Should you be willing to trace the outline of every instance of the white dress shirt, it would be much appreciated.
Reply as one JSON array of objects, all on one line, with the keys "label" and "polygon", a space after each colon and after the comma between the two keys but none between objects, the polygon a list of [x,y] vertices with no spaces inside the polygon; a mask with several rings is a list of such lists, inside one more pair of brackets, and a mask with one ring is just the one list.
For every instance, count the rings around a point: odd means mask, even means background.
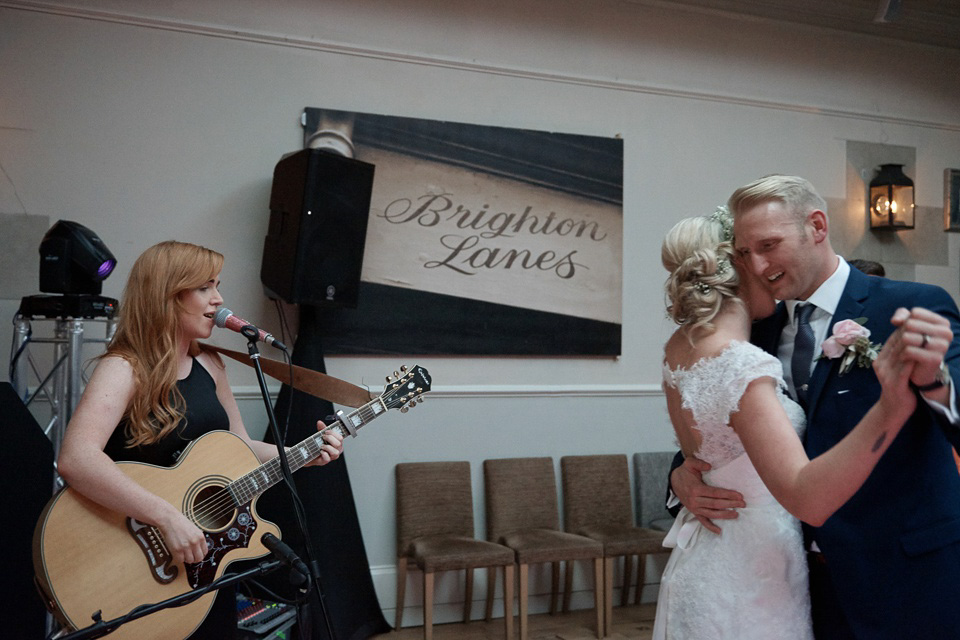
[{"label": "white dress shirt", "polygon": [[830,326],[849,276],[851,266],[844,260],[838,258],[838,264],[833,274],[805,301],[791,300],[785,301],[789,322],[785,325],[781,334],[777,355],[784,367],[784,377],[793,398],[797,398],[792,377],[791,364],[797,328],[794,312],[797,306],[805,302],[815,306],[809,321],[814,334],[814,354],[810,366],[811,374],[822,351],[821,346],[826,339]]},{"label": "white dress shirt", "polygon": [[[806,301],[790,300],[785,301],[789,320],[783,329],[778,347],[777,356],[783,365],[785,381],[794,399],[797,398],[791,371],[791,361],[797,329],[794,313],[797,306],[805,302],[816,306],[810,317],[810,324],[814,334],[814,357],[810,364],[812,372],[822,351],[821,345],[827,338],[831,323],[850,274],[850,267],[846,260],[838,257],[838,265],[834,272]],[[939,403],[929,400],[920,394],[929,406],[942,415],[953,425],[960,425],[960,413],[957,409],[952,379],[950,383],[950,406],[945,406]]]}]

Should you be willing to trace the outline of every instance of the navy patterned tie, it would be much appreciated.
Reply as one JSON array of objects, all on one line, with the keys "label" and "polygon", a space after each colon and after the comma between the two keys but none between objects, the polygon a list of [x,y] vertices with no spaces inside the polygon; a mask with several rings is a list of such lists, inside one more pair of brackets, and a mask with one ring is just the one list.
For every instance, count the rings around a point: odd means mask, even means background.
[{"label": "navy patterned tie", "polygon": [[814,344],[814,333],[809,321],[811,315],[816,307],[812,304],[799,304],[795,307],[794,314],[797,319],[797,331],[791,363],[791,370],[794,386],[798,401],[806,408],[807,385],[810,375]]}]

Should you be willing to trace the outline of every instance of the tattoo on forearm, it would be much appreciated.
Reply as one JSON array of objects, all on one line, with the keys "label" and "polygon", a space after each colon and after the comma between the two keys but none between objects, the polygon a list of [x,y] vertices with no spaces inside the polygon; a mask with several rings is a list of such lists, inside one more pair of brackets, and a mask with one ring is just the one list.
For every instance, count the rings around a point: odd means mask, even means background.
[{"label": "tattoo on forearm", "polygon": [[883,432],[877,439],[874,444],[871,451],[875,453],[880,449],[885,441],[887,436],[887,432]]}]

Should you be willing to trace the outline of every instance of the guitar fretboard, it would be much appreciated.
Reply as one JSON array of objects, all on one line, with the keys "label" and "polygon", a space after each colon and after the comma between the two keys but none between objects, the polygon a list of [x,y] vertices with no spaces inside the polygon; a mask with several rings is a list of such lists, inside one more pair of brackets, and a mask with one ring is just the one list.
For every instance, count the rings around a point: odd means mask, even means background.
[{"label": "guitar fretboard", "polygon": [[[352,412],[343,416],[337,421],[288,449],[286,453],[291,473],[296,471],[321,455],[324,434],[332,431],[344,437],[351,435],[350,430],[355,432],[386,411],[387,407],[379,397]],[[250,502],[282,479],[283,475],[279,457],[275,457],[252,471],[230,483],[227,488],[237,506]]]}]

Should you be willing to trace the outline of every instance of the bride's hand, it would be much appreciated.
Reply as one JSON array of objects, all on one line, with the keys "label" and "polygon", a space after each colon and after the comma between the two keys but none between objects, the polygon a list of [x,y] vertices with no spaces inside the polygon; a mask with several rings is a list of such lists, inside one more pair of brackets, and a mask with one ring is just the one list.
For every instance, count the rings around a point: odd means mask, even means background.
[{"label": "bride's hand", "polygon": [[906,349],[909,345],[903,338],[904,328],[898,328],[887,340],[873,364],[873,369],[881,385],[882,392],[879,401],[886,415],[906,421],[916,408],[917,399],[916,394],[910,384],[910,379],[914,372],[916,362],[908,356]]}]

